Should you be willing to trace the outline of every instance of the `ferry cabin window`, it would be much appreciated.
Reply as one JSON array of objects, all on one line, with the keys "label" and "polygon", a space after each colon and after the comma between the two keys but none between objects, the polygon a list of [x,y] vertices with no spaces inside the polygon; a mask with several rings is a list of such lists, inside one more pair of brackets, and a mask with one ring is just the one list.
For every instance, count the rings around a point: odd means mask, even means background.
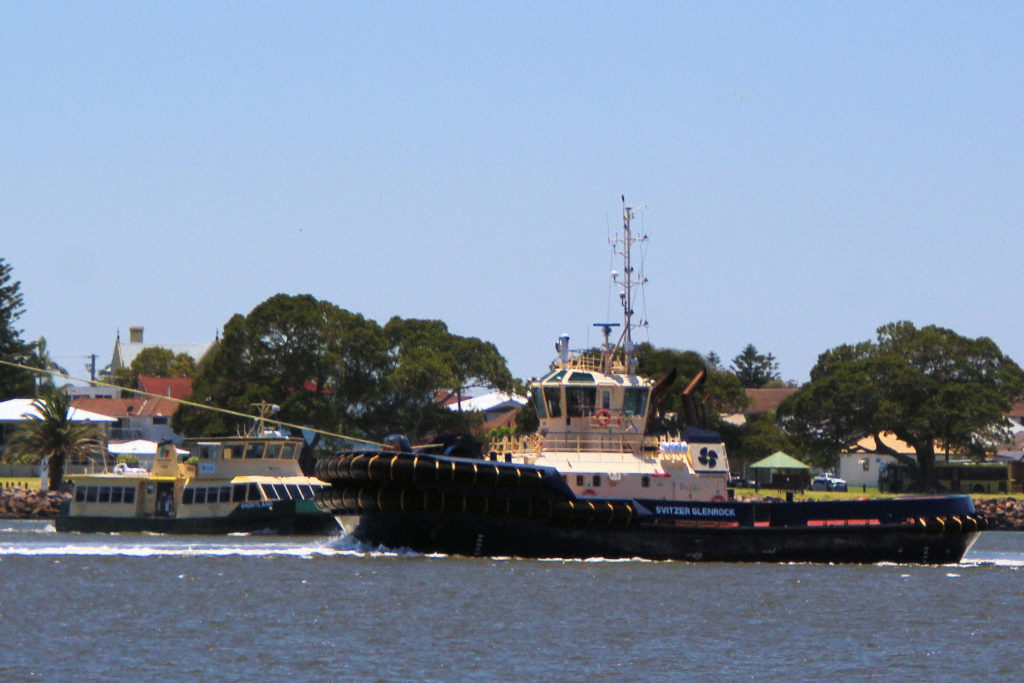
[{"label": "ferry cabin window", "polygon": [[277,500],[278,496],[274,488],[271,484],[261,484],[266,500]]},{"label": "ferry cabin window", "polygon": [[121,503],[122,501],[124,488],[120,487],[112,487],[110,491],[110,503]]},{"label": "ferry cabin window", "polygon": [[601,485],[601,475],[597,474],[593,475],[592,485],[595,487],[600,487]]},{"label": "ferry cabin window", "polygon": [[182,492],[182,504],[192,504],[194,499],[194,489],[189,487],[185,487]]},{"label": "ferry cabin window", "polygon": [[606,410],[610,410],[611,406],[611,392],[607,390],[603,390],[601,393],[601,409]]},{"label": "ferry cabin window", "polygon": [[264,457],[270,459],[276,459],[280,458],[282,454],[281,452],[282,444],[278,443],[271,443],[267,445],[266,452]]},{"label": "ferry cabin window", "polygon": [[279,457],[282,459],[294,459],[297,448],[297,444],[281,444],[281,452]]},{"label": "ferry cabin window", "polygon": [[274,484],[274,488],[277,494],[279,499],[284,500],[290,499],[288,491],[285,485],[281,484]]},{"label": "ferry cabin window", "polygon": [[300,490],[303,498],[309,499],[313,497],[313,491],[311,486],[303,484],[298,486]]},{"label": "ferry cabin window", "polygon": [[86,502],[96,502],[98,493],[98,487],[92,486],[86,487]]},{"label": "ferry cabin window", "polygon": [[103,486],[99,488],[98,502],[104,503],[106,502],[110,502],[110,487]]},{"label": "ferry cabin window", "polygon": [[202,504],[206,502],[206,488],[196,488],[194,494],[194,502],[197,504]]},{"label": "ferry cabin window", "polygon": [[596,397],[596,387],[566,387],[566,393],[567,415],[570,417],[586,417],[593,416]]},{"label": "ferry cabin window", "polygon": [[198,444],[198,458],[202,460],[210,460],[217,459],[219,448],[217,444]]},{"label": "ferry cabin window", "polygon": [[260,486],[256,483],[249,483],[247,491],[247,501],[258,501],[263,500],[263,496],[261,495]]},{"label": "ferry cabin window", "polygon": [[623,410],[623,414],[627,416],[640,416],[644,415],[646,408],[648,393],[648,389],[644,388],[627,388],[625,392]]},{"label": "ferry cabin window", "polygon": [[220,502],[229,502],[231,499],[231,486],[223,486],[220,488],[220,492],[219,496]]},{"label": "ferry cabin window", "polygon": [[262,457],[265,444],[266,443],[258,442],[248,444],[245,455],[245,459],[257,459]]},{"label": "ferry cabin window", "polygon": [[643,475],[641,479],[641,486],[644,487],[649,487],[650,485],[650,477],[647,475]]},{"label": "ferry cabin window", "polygon": [[300,491],[298,486],[293,484],[287,484],[287,489],[292,499],[300,499],[303,497]]},{"label": "ferry cabin window", "polygon": [[583,475],[577,475],[576,478],[576,483],[579,487],[580,486],[584,485],[584,479]]},{"label": "ferry cabin window", "polygon": [[123,502],[128,504],[135,503],[135,492],[136,492],[134,487],[125,487],[123,494]]},{"label": "ferry cabin window", "polygon": [[224,445],[223,448],[224,458],[229,459],[238,459],[242,457],[242,445]]},{"label": "ferry cabin window", "polygon": [[561,417],[561,387],[546,387],[543,391],[547,408],[546,412],[549,417],[554,418]]},{"label": "ferry cabin window", "polygon": [[206,503],[218,503],[218,488],[214,487],[205,490],[206,492]]},{"label": "ferry cabin window", "polygon": [[232,496],[231,498],[232,502],[241,502],[245,500],[247,486],[244,484],[235,484],[232,488]]}]

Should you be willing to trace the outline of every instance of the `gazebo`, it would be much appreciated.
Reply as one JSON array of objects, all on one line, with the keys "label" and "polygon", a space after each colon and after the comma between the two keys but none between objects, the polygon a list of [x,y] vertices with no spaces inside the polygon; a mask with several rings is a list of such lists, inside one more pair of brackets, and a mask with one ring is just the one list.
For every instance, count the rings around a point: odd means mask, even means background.
[{"label": "gazebo", "polygon": [[777,451],[771,455],[753,464],[748,468],[753,472],[754,481],[760,486],[781,489],[804,489],[809,487],[810,481],[810,467],[793,457],[781,451]]}]

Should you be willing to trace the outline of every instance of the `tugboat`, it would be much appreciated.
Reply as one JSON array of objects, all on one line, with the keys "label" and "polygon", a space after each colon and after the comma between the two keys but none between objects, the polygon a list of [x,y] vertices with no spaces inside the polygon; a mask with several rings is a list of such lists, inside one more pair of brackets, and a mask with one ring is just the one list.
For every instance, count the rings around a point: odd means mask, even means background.
[{"label": "tugboat", "polygon": [[323,534],[340,533],[334,518],[316,507],[313,493],[324,486],[319,480],[303,475],[298,460],[304,441],[265,426],[265,417],[275,406],[259,403],[260,417],[246,435],[230,437],[189,439],[182,445],[195,458],[183,463],[173,442],[160,443],[151,471],[119,465],[112,472],[71,476],[75,495],[54,521],[57,531],[99,532],[143,532],[185,534],[217,534],[247,532],[289,534]]},{"label": "tugboat", "polygon": [[317,491],[316,505],[334,515],[346,533],[366,544],[428,553],[535,558],[645,558],[657,560],[956,564],[987,525],[967,495],[846,501],[736,501],[728,484],[730,468],[720,433],[698,425],[695,395],[703,381],[703,371],[682,392],[688,425],[677,435],[652,434],[657,398],[675,377],[655,381],[638,375],[632,306],[634,290],[645,282],[631,263],[631,246],[646,238],[632,235],[633,210],[623,202],[623,235],[613,240],[623,260],[621,275],[612,274],[620,288],[624,322],[618,340],[611,342],[612,324],[603,324],[605,341],[600,350],[573,353],[564,334],[557,342],[558,357],[545,377],[530,383],[531,397],[539,419],[538,432],[525,438],[505,438],[493,444],[485,459],[461,458],[412,450],[341,453],[319,460],[315,474],[331,486]]}]

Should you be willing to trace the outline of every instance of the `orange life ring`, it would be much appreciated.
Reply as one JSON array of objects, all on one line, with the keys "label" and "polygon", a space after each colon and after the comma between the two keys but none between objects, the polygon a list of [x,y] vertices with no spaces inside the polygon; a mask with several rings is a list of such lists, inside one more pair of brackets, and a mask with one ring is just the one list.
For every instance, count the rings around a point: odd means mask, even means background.
[{"label": "orange life ring", "polygon": [[595,417],[596,421],[599,426],[604,427],[610,424],[611,418],[611,414],[609,410],[605,409],[601,409],[596,412]]}]

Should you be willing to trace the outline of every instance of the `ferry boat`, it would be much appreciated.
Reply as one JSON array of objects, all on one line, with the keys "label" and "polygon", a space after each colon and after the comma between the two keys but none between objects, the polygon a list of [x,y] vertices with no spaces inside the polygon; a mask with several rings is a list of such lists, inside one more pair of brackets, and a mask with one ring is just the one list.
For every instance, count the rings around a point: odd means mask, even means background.
[{"label": "ferry boat", "polygon": [[728,485],[730,471],[726,449],[719,433],[698,424],[695,395],[703,380],[701,372],[683,392],[688,425],[677,435],[655,435],[651,429],[658,397],[674,378],[657,381],[637,375],[636,347],[631,338],[633,290],[644,282],[631,264],[631,246],[644,238],[631,235],[633,212],[623,201],[623,235],[614,241],[623,259],[623,271],[617,276],[624,319],[618,341],[611,342],[611,324],[604,325],[605,343],[598,352],[571,353],[567,335],[557,341],[558,358],[546,375],[530,384],[531,395],[539,420],[538,432],[526,438],[507,438],[492,444],[487,459],[458,458],[409,450],[341,453],[319,460],[316,475],[331,486],[316,493],[319,507],[335,515],[343,530],[362,543],[429,553],[537,558],[649,558],[654,560],[947,563],[959,562],[986,524],[967,495],[844,501],[737,501]]},{"label": "ferry boat", "polygon": [[262,420],[248,435],[213,439],[187,439],[182,446],[195,457],[181,463],[176,446],[169,442],[160,443],[151,472],[139,468],[116,466],[114,472],[73,475],[74,496],[54,521],[57,531],[100,532],[145,532],[187,534],[217,534],[239,532],[294,534],[320,534],[341,533],[333,517],[317,508],[313,499],[323,482],[303,475],[298,460],[304,440],[264,428]]}]

